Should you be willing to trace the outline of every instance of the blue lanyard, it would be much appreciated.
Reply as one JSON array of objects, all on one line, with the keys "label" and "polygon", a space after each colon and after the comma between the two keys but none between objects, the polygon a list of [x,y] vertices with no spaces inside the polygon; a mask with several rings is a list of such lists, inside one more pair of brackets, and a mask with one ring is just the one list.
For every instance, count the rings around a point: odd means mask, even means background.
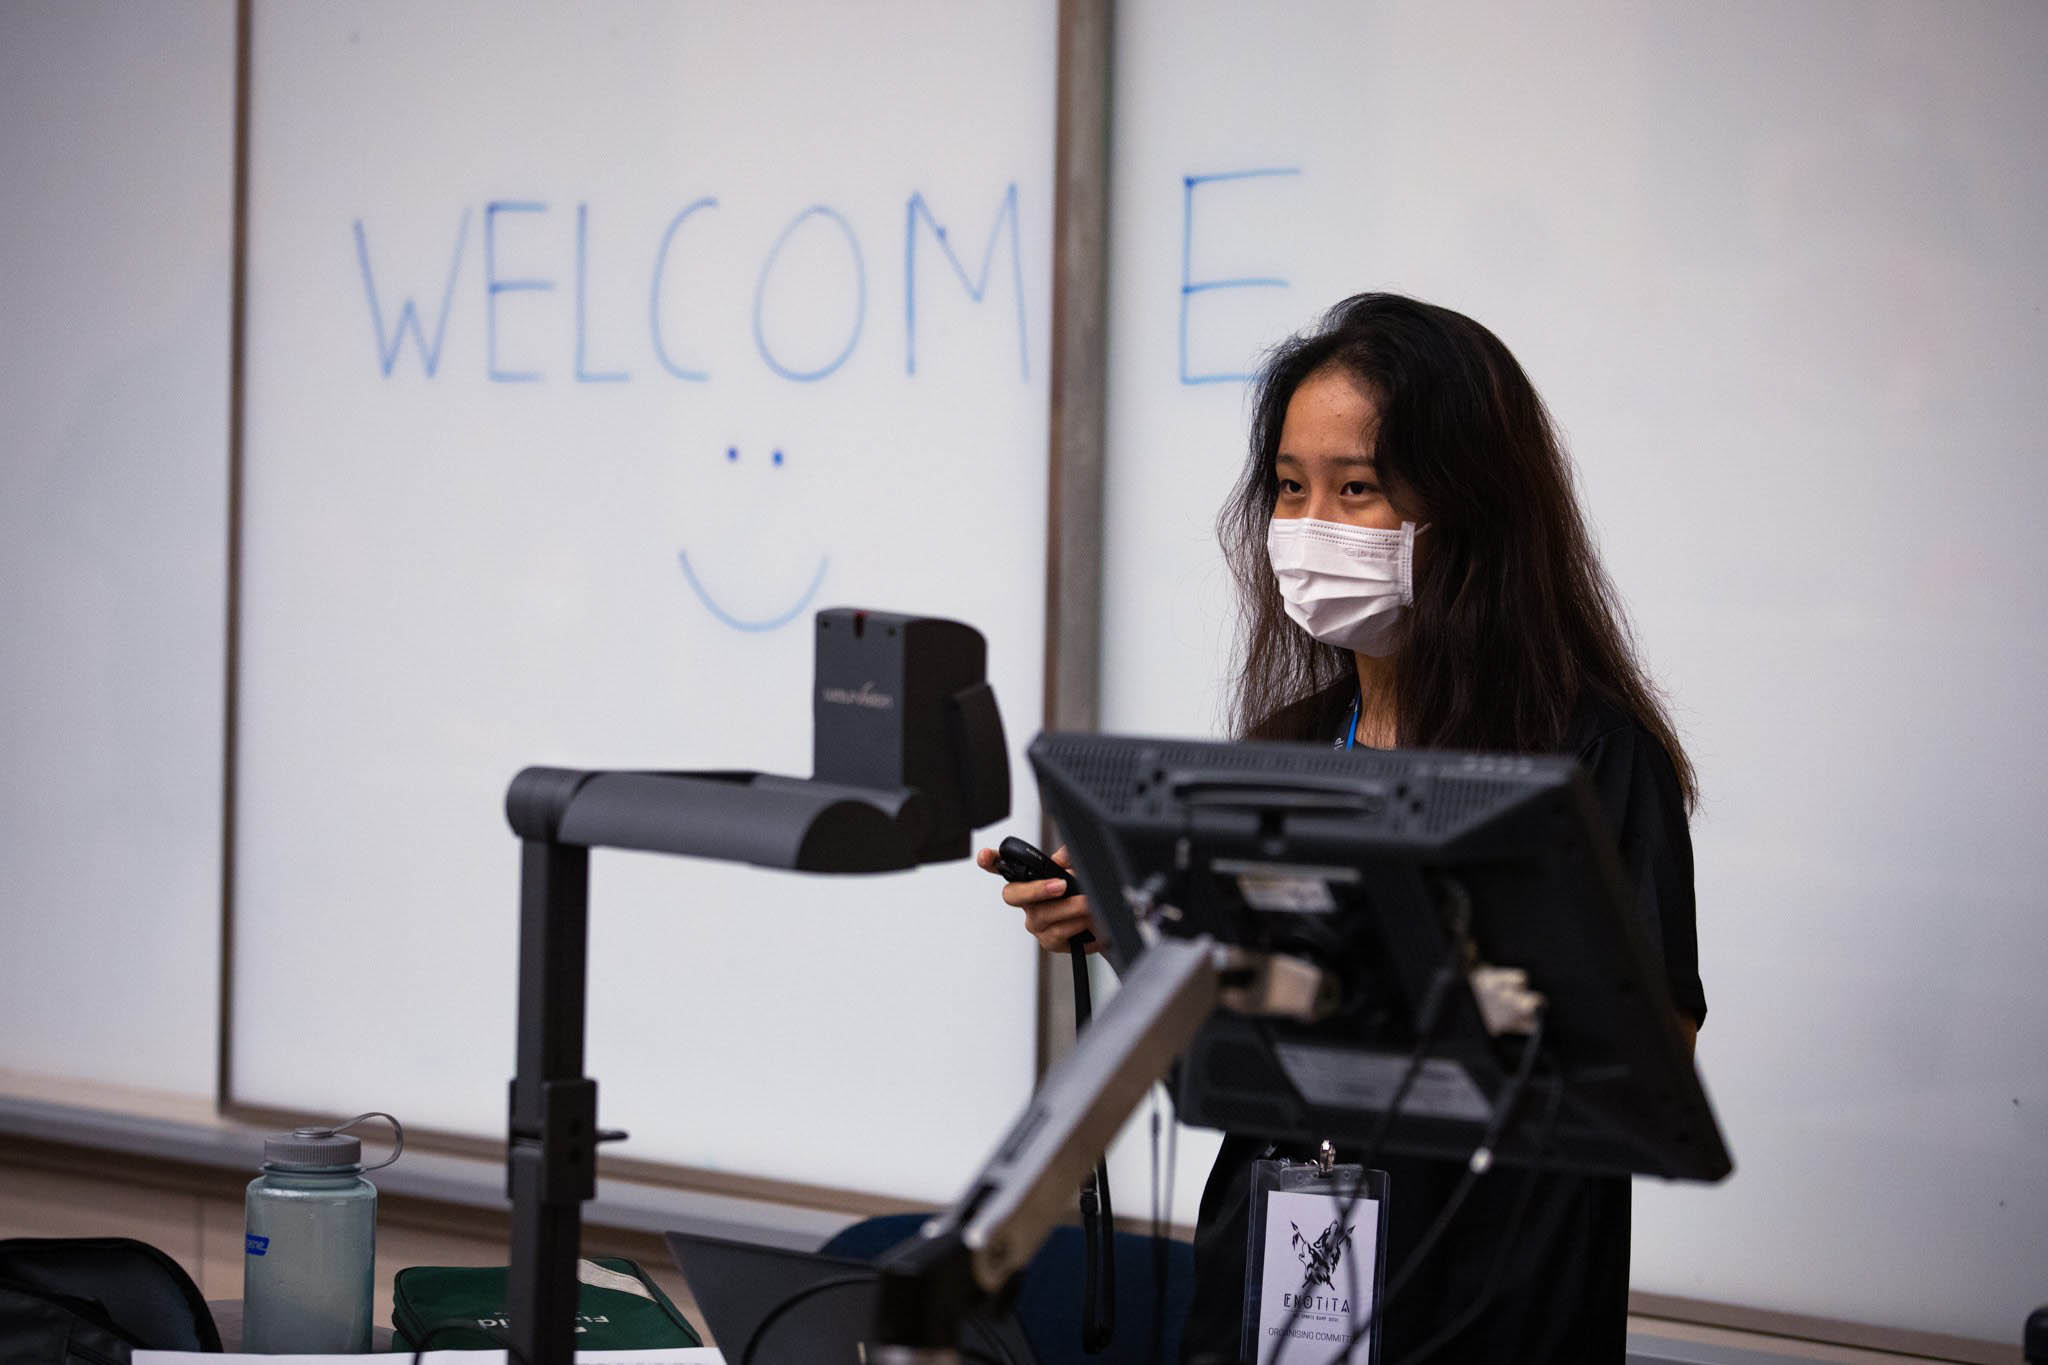
[{"label": "blue lanyard", "polygon": [[1338,740],[1333,742],[1333,747],[1349,750],[1353,749],[1355,742],[1355,734],[1359,718],[1361,697],[1355,692],[1342,733]]}]

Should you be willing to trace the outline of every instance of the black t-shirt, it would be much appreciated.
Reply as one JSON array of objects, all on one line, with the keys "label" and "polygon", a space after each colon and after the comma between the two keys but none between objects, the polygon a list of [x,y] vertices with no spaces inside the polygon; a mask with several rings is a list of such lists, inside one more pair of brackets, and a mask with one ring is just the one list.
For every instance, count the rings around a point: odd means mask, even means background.
[{"label": "black t-shirt", "polygon": [[[1624,1361],[1631,1216],[1630,1183],[1625,1177],[1538,1175],[1503,1168],[1477,1183],[1447,1231],[1382,1321],[1381,1360],[1392,1365],[1459,1317],[1485,1288],[1499,1255],[1508,1255],[1498,1288],[1483,1315],[1431,1357],[1434,1362],[1600,1363]],[[1579,707],[1564,748],[1584,765],[1615,832],[1624,868],[1636,890],[1635,911],[1647,942],[1661,957],[1672,998],[1680,1011],[1702,1021],[1707,1010],[1698,971],[1692,851],[1684,801],[1673,765],[1659,742],[1615,704],[1590,696]],[[1204,1192],[1196,1227],[1193,1299],[1183,1337],[1183,1361],[1236,1359],[1244,1303],[1251,1164],[1272,1146],[1265,1139],[1227,1135]],[[1389,1173],[1387,1265],[1390,1279],[1436,1217],[1463,1171],[1462,1164],[1388,1155],[1374,1163]],[[1534,1179],[1512,1244],[1501,1241],[1516,1202]],[[1332,710],[1327,697],[1311,703],[1319,713]]]}]

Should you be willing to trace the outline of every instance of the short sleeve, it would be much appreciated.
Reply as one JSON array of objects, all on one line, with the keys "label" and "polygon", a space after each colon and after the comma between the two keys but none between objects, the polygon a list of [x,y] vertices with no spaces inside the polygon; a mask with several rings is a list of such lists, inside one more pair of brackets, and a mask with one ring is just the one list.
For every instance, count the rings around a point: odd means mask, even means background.
[{"label": "short sleeve", "polygon": [[1661,958],[1674,1004],[1697,1022],[1705,1021],[1706,1003],[1699,973],[1693,855],[1685,802],[1674,767],[1660,742],[1631,722],[1605,730],[1580,748],[1577,757],[1588,773],[1615,834],[1624,870],[1635,891],[1635,912],[1646,941]]}]

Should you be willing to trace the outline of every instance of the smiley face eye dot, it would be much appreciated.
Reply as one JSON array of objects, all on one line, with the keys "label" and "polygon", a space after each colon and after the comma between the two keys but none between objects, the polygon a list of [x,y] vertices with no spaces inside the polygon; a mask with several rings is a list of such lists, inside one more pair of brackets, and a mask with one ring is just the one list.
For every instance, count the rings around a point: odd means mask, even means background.
[{"label": "smiley face eye dot", "polygon": [[736,447],[728,447],[726,457],[729,462],[736,462],[738,458],[738,452]]},{"label": "smiley face eye dot", "polygon": [[772,456],[772,464],[776,466],[782,465],[784,461],[783,453],[778,449],[773,451]]}]

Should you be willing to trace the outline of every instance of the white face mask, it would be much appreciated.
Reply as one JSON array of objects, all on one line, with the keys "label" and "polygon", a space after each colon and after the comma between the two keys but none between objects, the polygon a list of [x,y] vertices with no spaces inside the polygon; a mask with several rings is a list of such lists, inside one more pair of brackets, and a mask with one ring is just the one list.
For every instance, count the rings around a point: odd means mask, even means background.
[{"label": "white face mask", "polygon": [[1416,524],[1404,521],[1398,530],[1367,528],[1304,518],[1276,518],[1269,523],[1268,555],[1289,617],[1318,640],[1373,657],[1386,657],[1396,649],[1402,611],[1413,602],[1412,565]]}]

